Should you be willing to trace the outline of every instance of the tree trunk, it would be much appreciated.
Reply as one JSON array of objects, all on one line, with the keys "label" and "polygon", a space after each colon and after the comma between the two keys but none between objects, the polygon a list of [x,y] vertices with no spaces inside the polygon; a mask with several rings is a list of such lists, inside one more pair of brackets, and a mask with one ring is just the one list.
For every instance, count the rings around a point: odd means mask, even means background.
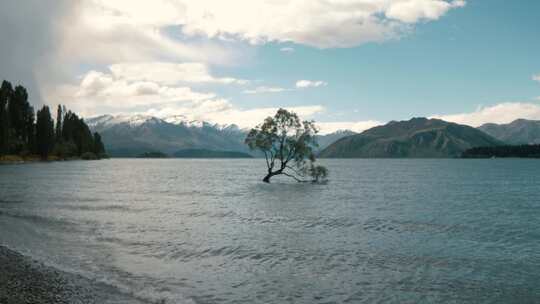
[{"label": "tree trunk", "polygon": [[270,178],[276,175],[282,174],[283,170],[284,169],[282,169],[272,172],[273,171],[269,170],[267,175],[263,178],[263,182],[268,183],[270,183]]}]

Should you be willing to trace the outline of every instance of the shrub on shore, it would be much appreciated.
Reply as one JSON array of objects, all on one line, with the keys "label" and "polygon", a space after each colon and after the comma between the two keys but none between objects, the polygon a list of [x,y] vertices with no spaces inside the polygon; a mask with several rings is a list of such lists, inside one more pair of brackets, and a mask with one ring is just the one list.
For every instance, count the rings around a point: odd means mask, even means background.
[{"label": "shrub on shore", "polygon": [[86,160],[96,160],[98,159],[97,155],[92,152],[86,152],[81,155],[81,159]]}]

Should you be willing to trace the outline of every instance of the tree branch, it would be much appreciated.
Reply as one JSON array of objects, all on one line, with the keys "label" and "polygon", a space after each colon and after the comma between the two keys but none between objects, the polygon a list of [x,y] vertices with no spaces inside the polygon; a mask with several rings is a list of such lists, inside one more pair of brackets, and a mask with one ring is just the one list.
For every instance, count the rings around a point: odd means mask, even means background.
[{"label": "tree branch", "polygon": [[302,177],[305,177],[305,174],[296,170],[296,169],[290,166],[287,166],[285,167],[291,170],[296,174]]},{"label": "tree branch", "polygon": [[306,180],[302,180],[293,175],[289,174],[285,172],[282,172],[283,175],[290,177],[294,179],[298,182],[302,183],[306,183],[310,181]]},{"label": "tree branch", "polygon": [[271,169],[268,157],[266,150],[262,150],[264,153],[266,162],[268,169]]}]

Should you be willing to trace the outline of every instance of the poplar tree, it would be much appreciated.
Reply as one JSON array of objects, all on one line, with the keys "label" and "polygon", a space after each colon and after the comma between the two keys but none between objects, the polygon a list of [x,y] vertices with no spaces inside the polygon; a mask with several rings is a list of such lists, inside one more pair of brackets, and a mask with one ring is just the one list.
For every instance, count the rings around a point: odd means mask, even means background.
[{"label": "poplar tree", "polygon": [[13,90],[11,84],[7,81],[3,81],[0,90],[0,155],[6,154],[8,153],[9,133],[9,126],[8,103],[10,98],[11,98]]},{"label": "poplar tree", "polygon": [[49,154],[52,150],[54,145],[54,122],[51,116],[50,111],[48,106],[43,106],[43,108],[37,112],[36,134],[37,142],[37,149],[39,154],[43,159],[47,159]]}]

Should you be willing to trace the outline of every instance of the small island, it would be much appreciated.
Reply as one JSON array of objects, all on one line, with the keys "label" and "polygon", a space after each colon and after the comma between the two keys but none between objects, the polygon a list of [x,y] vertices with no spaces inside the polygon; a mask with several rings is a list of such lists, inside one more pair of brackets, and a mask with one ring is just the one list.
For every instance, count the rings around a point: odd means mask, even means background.
[{"label": "small island", "polygon": [[218,150],[200,149],[184,149],[178,151],[173,154],[173,157],[178,158],[253,158],[251,155],[243,152],[233,151],[222,151]]},{"label": "small island", "polygon": [[150,152],[145,152],[141,154],[138,155],[137,158],[166,158],[170,157],[166,154],[162,152],[158,151],[154,151]]}]

